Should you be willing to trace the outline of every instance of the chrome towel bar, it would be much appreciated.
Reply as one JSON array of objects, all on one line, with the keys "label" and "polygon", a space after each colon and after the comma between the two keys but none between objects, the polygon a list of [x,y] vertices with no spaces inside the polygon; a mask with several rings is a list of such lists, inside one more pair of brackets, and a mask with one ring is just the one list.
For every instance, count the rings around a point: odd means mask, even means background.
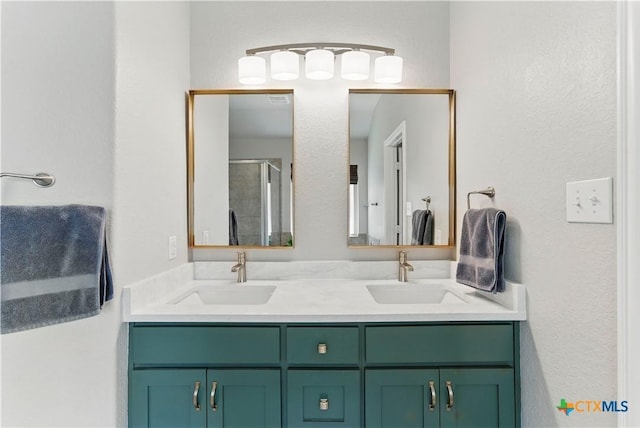
[{"label": "chrome towel bar", "polygon": [[472,191],[467,194],[467,208],[470,209],[470,195],[473,194],[481,194],[493,199],[495,195],[495,188],[491,187],[487,187],[485,190]]},{"label": "chrome towel bar", "polygon": [[51,187],[55,182],[55,177],[48,173],[41,172],[34,175],[30,175],[11,173],[0,173],[0,177],[7,177],[23,179],[28,179],[32,180],[35,185],[39,187]]}]

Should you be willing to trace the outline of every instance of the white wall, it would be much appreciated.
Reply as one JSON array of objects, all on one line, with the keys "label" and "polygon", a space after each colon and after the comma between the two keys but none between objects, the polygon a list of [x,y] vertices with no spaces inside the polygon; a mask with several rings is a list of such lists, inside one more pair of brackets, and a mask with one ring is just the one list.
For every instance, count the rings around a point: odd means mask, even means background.
[{"label": "white wall", "polygon": [[[56,205],[79,203],[106,206],[110,217],[113,213],[114,101],[115,94],[114,61],[114,5],[107,3],[2,3],[2,171],[29,173],[44,171],[54,174],[58,180],[52,188],[36,188],[31,182],[2,179],[2,204]],[[2,427],[32,427],[115,426],[117,410],[116,356],[120,321],[120,306],[117,299],[105,305],[101,314],[95,317],[2,336]],[[115,250],[112,233],[108,237],[110,248]]]},{"label": "white wall", "polygon": [[[186,113],[186,92],[189,88],[189,4],[185,2],[115,2],[117,67],[116,116],[116,150],[113,177],[115,193],[113,226],[114,244],[113,260],[115,280],[118,288],[178,266],[187,262],[186,182]],[[93,414],[92,426],[126,426],[127,386],[127,325],[121,323],[118,347],[112,351],[116,356],[116,370],[108,372],[118,383],[117,391],[110,391],[109,401],[116,399],[118,406],[116,415]],[[171,234],[176,236],[178,245],[177,259],[168,260],[168,238]]]},{"label": "white wall", "polygon": [[[107,206],[111,217],[109,239],[116,295],[98,317],[2,336],[2,427],[103,427],[126,426],[127,379],[127,326],[121,323],[120,289],[125,285],[186,262],[185,119],[185,91],[189,88],[188,9],[187,3],[63,2],[48,3],[2,2],[2,170],[33,172],[43,169],[56,175],[58,181],[52,189],[36,189],[31,183],[3,180],[2,204],[42,204],[87,203]],[[178,235],[179,253],[177,260],[167,261],[167,235]]]},{"label": "white wall", "polygon": [[[196,96],[194,102],[194,233],[195,243],[203,245],[228,245],[229,239],[229,97],[224,95],[214,96]],[[209,242],[205,242],[203,233],[209,231]]]},{"label": "white wall", "polygon": [[505,277],[528,285],[528,319],[521,328],[522,400],[523,426],[616,426],[616,415],[611,413],[573,414],[566,416],[557,410],[560,400],[625,400],[616,393],[616,225],[570,224],[565,221],[565,182],[616,175],[616,6],[614,2],[452,2],[451,7],[451,86],[457,90],[458,136],[458,207],[464,207],[466,192],[491,185],[496,188],[495,204],[508,213]]},{"label": "white wall", "polygon": [[[392,47],[405,59],[404,78],[401,87],[449,87],[449,57],[448,4],[439,2],[196,2],[191,5],[191,86],[195,88],[238,88],[237,61],[248,48],[278,44],[325,40],[378,45]],[[348,117],[348,87],[377,87],[371,82],[346,82],[339,79],[314,83],[303,78],[293,82],[267,81],[265,88],[294,88],[295,122],[294,126],[295,150],[295,248],[285,250],[249,251],[248,259],[257,259],[388,259],[397,257],[397,251],[388,249],[372,251],[347,249]],[[235,252],[231,249],[194,251],[193,259],[234,260]],[[442,253],[432,250],[411,250],[410,258],[442,257]]]}]

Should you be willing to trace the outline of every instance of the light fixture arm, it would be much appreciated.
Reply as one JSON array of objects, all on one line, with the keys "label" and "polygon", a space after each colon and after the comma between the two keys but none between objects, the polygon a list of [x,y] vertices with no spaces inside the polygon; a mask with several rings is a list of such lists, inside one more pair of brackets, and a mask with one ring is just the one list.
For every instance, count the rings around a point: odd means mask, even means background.
[{"label": "light fixture arm", "polygon": [[394,55],[395,51],[394,49],[379,46],[347,43],[333,43],[323,42],[321,43],[301,43],[277,45],[248,49],[245,52],[248,57],[256,54],[273,51],[280,51],[287,50],[298,54],[304,56],[308,51],[318,49],[324,49],[333,52],[336,56],[352,50],[365,50],[382,52],[386,55]]}]

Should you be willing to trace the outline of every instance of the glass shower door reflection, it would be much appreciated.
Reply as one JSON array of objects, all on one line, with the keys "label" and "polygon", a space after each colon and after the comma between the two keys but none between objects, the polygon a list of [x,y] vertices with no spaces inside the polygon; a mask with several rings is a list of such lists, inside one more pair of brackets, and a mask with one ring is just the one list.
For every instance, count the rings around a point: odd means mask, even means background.
[{"label": "glass shower door reflection", "polygon": [[231,160],[229,164],[229,199],[230,215],[235,216],[236,228],[229,231],[237,236],[230,236],[230,242],[237,242],[237,245],[248,246],[282,246],[281,207],[281,185],[280,168],[276,165],[277,161],[257,160]]}]

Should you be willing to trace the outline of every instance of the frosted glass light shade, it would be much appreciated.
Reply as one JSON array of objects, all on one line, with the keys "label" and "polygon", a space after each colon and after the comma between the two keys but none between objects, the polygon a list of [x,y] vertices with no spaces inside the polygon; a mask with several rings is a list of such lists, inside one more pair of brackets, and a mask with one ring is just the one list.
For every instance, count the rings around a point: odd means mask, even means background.
[{"label": "frosted glass light shade", "polygon": [[308,79],[315,80],[327,80],[332,78],[334,74],[334,55],[331,51],[320,49],[316,49],[306,53],[305,58],[305,75]]},{"label": "frosted glass light shade", "polygon": [[240,83],[248,85],[255,85],[264,83],[266,80],[266,62],[263,57],[253,56],[247,56],[239,59],[238,64],[238,74]]},{"label": "frosted glass light shade", "polygon": [[356,81],[361,80],[365,80],[369,78],[370,55],[361,51],[349,51],[342,54],[341,73],[343,79]]},{"label": "frosted glass light shade", "polygon": [[299,76],[299,55],[290,51],[280,51],[273,53],[270,57],[270,61],[271,77],[276,80],[296,80]]},{"label": "frosted glass light shade", "polygon": [[402,69],[403,61],[401,57],[388,55],[376,57],[375,64],[374,80],[379,83],[398,83],[402,81]]}]

